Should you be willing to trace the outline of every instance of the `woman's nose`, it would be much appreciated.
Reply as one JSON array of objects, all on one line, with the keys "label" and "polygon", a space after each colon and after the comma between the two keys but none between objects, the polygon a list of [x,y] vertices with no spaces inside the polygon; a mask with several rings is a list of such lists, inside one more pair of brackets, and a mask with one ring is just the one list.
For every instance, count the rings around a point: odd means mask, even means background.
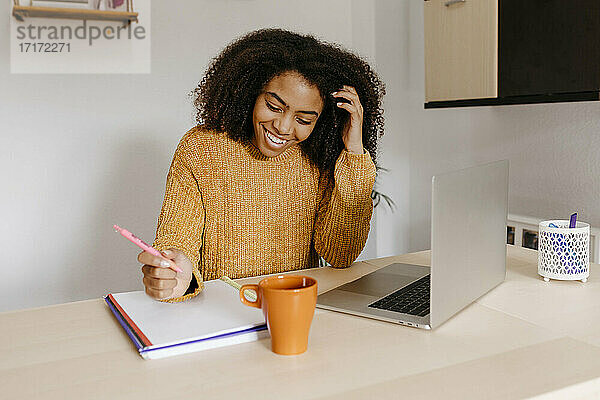
[{"label": "woman's nose", "polygon": [[284,135],[290,135],[292,132],[292,125],[293,123],[292,118],[284,115],[274,121],[274,126],[277,130],[279,134]]}]

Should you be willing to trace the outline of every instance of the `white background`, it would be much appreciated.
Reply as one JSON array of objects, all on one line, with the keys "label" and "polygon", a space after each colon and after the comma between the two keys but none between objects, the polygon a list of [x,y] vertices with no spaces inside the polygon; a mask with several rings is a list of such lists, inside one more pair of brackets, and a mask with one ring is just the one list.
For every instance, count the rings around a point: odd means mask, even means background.
[{"label": "white background", "polygon": [[197,85],[208,63],[230,40],[248,31],[263,27],[281,27],[313,34],[354,49],[373,62],[388,87],[385,104],[386,133],[381,143],[380,164],[392,171],[378,178],[379,190],[392,196],[398,207],[394,213],[380,206],[363,258],[373,258],[429,248],[430,175],[507,157],[511,162],[509,212],[547,219],[564,217],[577,210],[582,220],[600,227],[600,155],[600,102],[431,110],[424,110],[423,35],[422,0],[342,0],[290,2],[260,0],[152,1],[152,74],[10,74],[10,3],[4,2],[0,11],[5,17],[0,24],[0,103],[1,171],[4,190],[0,200],[0,239],[3,263],[0,285],[0,311],[100,297],[104,293],[142,289],[136,248],[110,229],[114,223],[127,227],[149,242],[153,239],[167,172],[177,141],[194,123],[190,91]]}]

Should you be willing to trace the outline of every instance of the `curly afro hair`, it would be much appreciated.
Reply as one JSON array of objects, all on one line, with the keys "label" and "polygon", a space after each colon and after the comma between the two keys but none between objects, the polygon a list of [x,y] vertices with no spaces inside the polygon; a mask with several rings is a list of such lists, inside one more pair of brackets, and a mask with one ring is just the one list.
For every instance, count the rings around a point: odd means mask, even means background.
[{"label": "curly afro hair", "polygon": [[369,64],[356,55],[335,44],[323,42],[310,35],[303,35],[279,29],[262,29],[247,34],[231,43],[216,57],[212,60],[202,80],[193,92],[197,123],[208,129],[226,133],[233,139],[239,141],[251,140],[253,135],[252,114],[256,99],[270,80],[286,72],[297,72],[319,90],[324,103],[323,110],[310,136],[299,144],[308,157],[321,171],[332,172],[336,161],[344,147],[341,131],[349,116],[348,112],[337,107],[335,98],[329,94],[341,89],[343,85],[353,86],[357,92],[363,107],[363,145],[376,163],[377,140],[383,133],[384,118],[381,103],[386,88]]}]

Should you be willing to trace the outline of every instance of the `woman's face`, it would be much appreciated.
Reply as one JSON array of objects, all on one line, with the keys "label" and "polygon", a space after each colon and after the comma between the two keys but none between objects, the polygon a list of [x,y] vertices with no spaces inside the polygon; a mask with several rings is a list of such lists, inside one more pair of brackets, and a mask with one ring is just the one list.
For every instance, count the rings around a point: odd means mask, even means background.
[{"label": "woman's face", "polygon": [[316,86],[312,85],[296,72],[287,72],[270,80],[255,101],[253,113],[253,120],[254,134],[252,142],[266,157],[276,157],[289,148],[307,139],[311,133],[323,108],[323,102],[319,91]]}]

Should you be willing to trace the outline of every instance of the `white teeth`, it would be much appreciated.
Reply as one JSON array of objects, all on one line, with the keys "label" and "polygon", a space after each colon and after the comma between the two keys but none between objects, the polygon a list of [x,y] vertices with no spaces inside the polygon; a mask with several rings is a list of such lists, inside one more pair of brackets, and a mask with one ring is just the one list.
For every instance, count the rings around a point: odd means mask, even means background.
[{"label": "white teeth", "polygon": [[265,128],[266,136],[274,143],[279,145],[284,144],[288,141],[285,140],[282,140],[278,138],[273,135]]}]

